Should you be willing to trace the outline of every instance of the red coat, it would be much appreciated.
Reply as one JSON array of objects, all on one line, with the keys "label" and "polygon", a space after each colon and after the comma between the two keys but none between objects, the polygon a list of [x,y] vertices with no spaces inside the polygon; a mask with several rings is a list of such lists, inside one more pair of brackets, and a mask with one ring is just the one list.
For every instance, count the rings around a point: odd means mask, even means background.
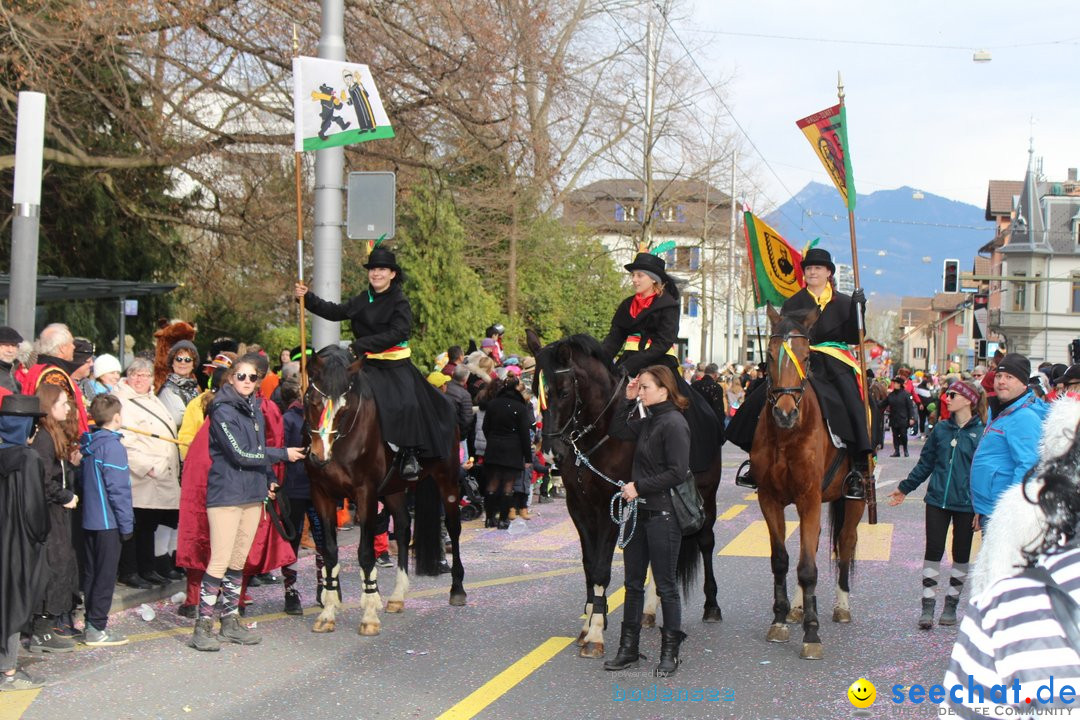
[{"label": "red coat", "polygon": [[[210,558],[209,528],[206,512],[206,485],[210,467],[208,426],[205,421],[193,439],[184,462],[182,476],[176,564],[184,568],[205,570]],[[264,511],[243,571],[248,575],[264,573],[295,562],[296,556],[291,546],[275,530]],[[263,403],[268,445],[281,447],[283,442],[283,423],[281,413],[273,403]],[[275,466],[275,473],[281,478],[284,467]]]}]

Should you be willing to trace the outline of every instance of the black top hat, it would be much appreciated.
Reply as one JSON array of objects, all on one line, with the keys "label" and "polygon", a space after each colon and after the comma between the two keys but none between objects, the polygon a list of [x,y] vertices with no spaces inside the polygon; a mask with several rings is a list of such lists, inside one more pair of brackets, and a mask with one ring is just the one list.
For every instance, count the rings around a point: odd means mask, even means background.
[{"label": "black top hat", "polygon": [[831,255],[827,250],[815,247],[810,249],[804,256],[802,260],[802,267],[805,268],[809,266],[822,266],[828,268],[831,274],[835,275],[836,268],[832,260]]},{"label": "black top hat", "polygon": [[0,344],[6,344],[17,345],[23,341],[23,337],[13,328],[8,326],[0,326]]},{"label": "black top hat", "polygon": [[1074,364],[1069,366],[1059,380],[1060,383],[1068,384],[1080,381],[1080,364]]},{"label": "black top hat", "polygon": [[2,401],[0,401],[0,415],[5,415],[29,417],[41,417],[45,415],[41,410],[39,398],[35,395],[10,394],[3,397]]},{"label": "black top hat", "polygon": [[639,271],[650,273],[659,277],[662,284],[674,286],[674,282],[671,277],[666,274],[666,263],[662,258],[649,252],[639,252],[631,263],[624,265],[624,267],[628,272]]},{"label": "black top hat", "polygon": [[377,247],[372,250],[367,260],[363,265],[364,269],[381,268],[387,268],[400,274],[402,272],[396,261],[395,253],[385,248]]}]

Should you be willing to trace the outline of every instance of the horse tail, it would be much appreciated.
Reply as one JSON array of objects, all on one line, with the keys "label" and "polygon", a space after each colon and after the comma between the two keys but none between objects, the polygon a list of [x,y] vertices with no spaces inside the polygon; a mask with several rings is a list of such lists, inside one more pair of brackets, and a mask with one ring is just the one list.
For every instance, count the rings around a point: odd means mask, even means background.
[{"label": "horse tail", "polygon": [[[846,501],[842,498],[830,502],[829,511],[829,532],[831,540],[831,557],[835,567],[839,560],[840,550],[840,536],[845,522],[846,506]],[[853,556],[849,566],[849,573],[854,573],[855,567],[855,560]]]},{"label": "horse tail", "polygon": [[436,481],[429,475],[425,475],[418,481],[415,492],[414,513],[414,532],[415,572],[419,575],[438,576],[440,562],[445,559],[442,543],[440,505],[441,501]]},{"label": "horse tail", "polygon": [[677,565],[677,578],[682,587],[683,597],[687,596],[696,583],[701,566],[701,555],[697,538],[697,533],[683,536],[680,544]]}]

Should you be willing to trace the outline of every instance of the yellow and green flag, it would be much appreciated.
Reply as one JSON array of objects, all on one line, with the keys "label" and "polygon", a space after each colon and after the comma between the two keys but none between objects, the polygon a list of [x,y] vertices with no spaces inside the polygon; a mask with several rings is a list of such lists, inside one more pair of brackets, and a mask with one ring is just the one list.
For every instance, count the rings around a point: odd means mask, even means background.
[{"label": "yellow and green flag", "polygon": [[854,212],[856,201],[856,195],[847,135],[846,107],[842,103],[796,121],[798,126],[806,136],[844,200],[849,210]]},{"label": "yellow and green flag", "polygon": [[755,291],[755,306],[761,307],[768,303],[779,306],[803,287],[802,255],[796,250],[775,230],[756,216],[744,205],[744,226]]}]

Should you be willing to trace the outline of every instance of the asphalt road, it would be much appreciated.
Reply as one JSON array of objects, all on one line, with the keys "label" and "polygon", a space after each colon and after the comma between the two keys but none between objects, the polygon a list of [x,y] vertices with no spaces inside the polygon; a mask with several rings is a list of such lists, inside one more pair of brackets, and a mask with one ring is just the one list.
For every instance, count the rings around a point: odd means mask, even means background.
[{"label": "asphalt road", "polygon": [[[464,531],[463,557],[468,604],[462,608],[449,607],[447,578],[414,578],[404,614],[382,614],[382,635],[359,637],[359,582],[353,546],[344,549],[342,573],[346,605],[333,635],[312,634],[315,610],[300,618],[283,615],[281,586],[256,587],[248,618],[265,637],[258,647],[225,646],[220,653],[203,654],[186,647],[192,621],[175,616],[175,604],[156,602],[157,618],[146,623],[134,609],[115,614],[110,622],[133,640],[123,648],[81,649],[69,655],[27,658],[29,671],[49,683],[43,690],[0,695],[0,719],[54,720],[58,718],[486,718],[545,719],[682,717],[741,718],[936,717],[936,705],[897,705],[890,701],[891,686],[940,683],[956,629],[917,630],[923,545],[923,506],[921,489],[896,509],[880,503],[878,526],[860,526],[860,546],[851,597],[854,622],[843,626],[830,622],[835,576],[825,564],[818,577],[824,660],[799,660],[801,629],[793,625],[790,644],[770,644],[763,639],[771,618],[771,579],[760,513],[751,495],[730,481],[743,454],[726,446],[726,476],[718,496],[716,568],[723,623],[702,625],[700,591],[686,601],[681,669],[675,677],[659,681],[650,674],[659,651],[659,630],[643,630],[643,650],[651,659],[641,670],[605,673],[601,661],[578,658],[573,640],[579,631],[584,589],[576,537],[562,501],[536,506],[526,533],[513,536],[470,523]],[[913,440],[911,459],[882,458],[879,498],[883,498],[912,467],[921,444]],[[858,715],[846,696],[849,684],[863,676],[877,687],[878,701]],[[700,690],[703,701],[632,700],[636,691],[648,698],[655,692]],[[614,655],[622,613],[620,593],[612,596],[607,656]],[[313,604],[313,560],[301,561],[304,605]],[[612,594],[621,586],[621,564],[618,556]],[[796,553],[797,535],[788,538],[789,551]],[[380,585],[384,601],[391,588]]]}]

